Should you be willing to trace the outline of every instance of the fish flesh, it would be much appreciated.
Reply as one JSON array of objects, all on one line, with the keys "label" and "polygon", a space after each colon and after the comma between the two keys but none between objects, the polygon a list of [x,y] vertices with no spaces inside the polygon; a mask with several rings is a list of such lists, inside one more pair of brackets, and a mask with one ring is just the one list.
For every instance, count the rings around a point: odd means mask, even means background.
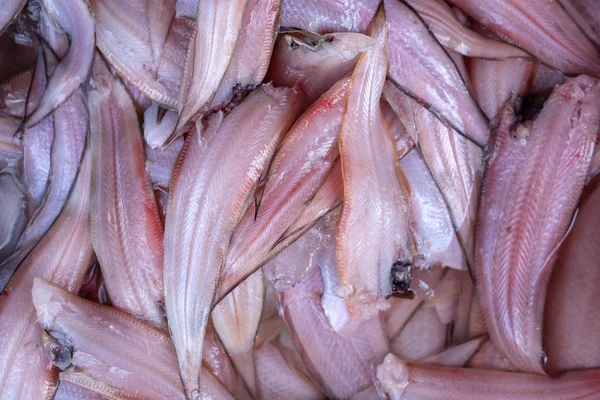
[{"label": "fish flesh", "polygon": [[[168,208],[176,211],[166,215],[164,243],[164,269],[165,303],[169,326],[177,353],[183,382],[188,396],[193,399],[199,396],[199,387],[203,338],[220,272],[226,256],[227,246],[259,180],[263,174],[279,141],[294,120],[302,100],[300,92],[287,88],[274,88],[268,84],[258,88],[225,118],[219,113],[210,119],[207,128],[200,134],[192,132],[188,137],[176,165],[171,182]],[[214,212],[215,203],[225,205],[218,213]]]},{"label": "fish flesh", "polygon": [[489,59],[501,59],[515,57],[529,57],[527,53],[520,49],[505,42],[488,38],[464,26],[455,15],[453,11],[444,1],[436,0],[406,0],[406,3],[413,7],[426,23],[437,39],[443,46],[459,53],[465,56]]},{"label": "fish flesh", "polygon": [[[52,355],[53,363],[63,370],[59,375],[61,381],[77,385],[106,397],[121,400],[136,398],[169,399],[186,399],[177,369],[177,361],[173,346],[166,332],[148,325],[130,315],[107,306],[99,305],[73,295],[42,279],[34,278],[32,296],[39,324],[53,336]],[[203,368],[204,381],[200,390],[204,398],[233,399],[233,397],[206,368]],[[147,357],[139,358],[140,353]],[[111,342],[111,346],[104,345]]]},{"label": "fish flesh", "polygon": [[265,79],[273,82],[274,85],[291,86],[298,85],[306,94],[304,110],[311,105],[337,82],[344,77],[352,72],[360,55],[374,44],[373,38],[359,33],[338,33],[322,35],[301,31],[292,31],[280,35],[275,46],[271,64]]},{"label": "fish flesh", "polygon": [[375,13],[380,2],[379,0],[282,0],[282,8],[281,25],[284,27],[298,28],[313,32],[321,33],[342,32],[366,32],[367,28]]},{"label": "fish flesh", "polygon": [[107,291],[113,305],[159,325],[165,325],[162,307],[164,293],[162,281],[163,245],[162,235],[163,229],[154,196],[145,172],[143,139],[133,102],[123,86],[111,75],[103,61],[98,57],[94,61],[92,82],[89,89],[88,104],[90,116],[91,145],[93,168],[92,195],[90,226],[93,246],[101,267]]},{"label": "fish flesh", "polygon": [[483,2],[472,0],[450,0],[451,3],[459,7],[477,21],[502,37],[506,38],[539,59],[543,62],[567,74],[587,74],[600,77],[600,52],[570,17],[558,1],[533,0],[525,3],[514,0],[505,1],[501,0],[494,0]]},{"label": "fish flesh", "polygon": [[580,76],[557,86],[536,119],[515,124],[514,110],[508,105],[502,110],[494,134],[494,145],[488,158],[476,231],[475,264],[474,269],[481,308],[490,337],[495,346],[521,371],[543,373],[542,328],[543,310],[547,286],[557,249],[568,230],[582,189],[586,180],[600,122],[600,83],[592,77]]},{"label": "fish flesh", "polygon": [[[242,218],[234,233],[220,279],[217,298],[230,291],[234,285],[240,282],[272,257],[273,249],[294,231],[292,227],[311,203],[331,171],[339,156],[339,131],[342,121],[350,79],[342,79],[307,110],[295,123],[279,146],[270,165],[258,208],[250,207]],[[312,225],[315,221],[310,221],[307,225]],[[278,252],[282,250],[281,245]]]},{"label": "fish flesh", "polygon": [[567,373],[556,379],[538,375],[478,369],[434,367],[405,363],[392,354],[388,354],[382,364],[377,367],[377,380],[384,394],[391,400],[439,400],[453,398],[468,400],[541,400],[596,399],[599,393],[600,370],[592,370]]},{"label": "fish flesh", "polygon": [[388,27],[382,7],[374,19],[370,30],[377,41],[375,46],[363,53],[353,74],[340,133],[340,155],[343,173],[344,191],[343,207],[337,234],[337,260],[340,279],[342,284],[338,290],[338,295],[347,299],[352,318],[365,320],[390,307],[384,297],[405,290],[404,283],[395,279],[395,269],[408,269],[413,262],[414,244],[409,229],[410,193],[406,179],[400,169],[395,143],[382,115],[379,100],[384,86],[387,61],[386,51]]},{"label": "fish flesh", "polygon": [[230,62],[215,94],[210,107],[217,110],[225,108],[232,100],[249,92],[261,83],[267,72],[276,39],[279,22],[281,0],[248,0],[242,20],[240,33]]},{"label": "fish flesh", "polygon": [[244,13],[248,0],[240,0],[224,1],[211,0],[199,2],[196,19],[198,21],[209,21],[209,23],[196,24],[194,32],[187,53],[181,86],[179,105],[178,109],[180,116],[175,131],[177,136],[185,125],[197,115],[206,112],[221,83],[234,54],[237,42],[239,38],[243,20]]},{"label": "fish flesh", "polygon": [[50,230],[34,248],[25,259],[2,293],[0,301],[0,317],[3,322],[0,327],[0,335],[3,339],[0,344],[0,397],[4,399],[41,399],[52,398],[56,388],[57,374],[42,349],[42,327],[36,323],[36,315],[31,295],[31,291],[34,279],[40,277],[51,281],[69,291],[77,293],[82,284],[86,273],[92,261],[93,255],[88,227],[91,171],[90,154],[86,152],[75,186],[64,208]]},{"label": "fish flesh", "polygon": [[390,25],[388,52],[389,62],[389,77],[393,82],[420,102],[435,110],[437,116],[443,118],[449,125],[481,147],[488,143],[488,121],[473,98],[453,60],[435,38],[418,14],[402,1],[394,0],[385,0],[384,4]]},{"label": "fish flesh", "polygon": [[584,369],[600,367],[597,349],[599,344],[591,334],[600,323],[599,316],[594,307],[597,292],[595,288],[599,278],[595,244],[598,233],[596,221],[600,218],[596,210],[600,193],[599,179],[594,179],[586,188],[578,207],[579,211],[572,229],[558,253],[558,257],[550,279],[547,302],[545,309],[545,347],[547,355],[547,370],[554,374],[573,369]]}]

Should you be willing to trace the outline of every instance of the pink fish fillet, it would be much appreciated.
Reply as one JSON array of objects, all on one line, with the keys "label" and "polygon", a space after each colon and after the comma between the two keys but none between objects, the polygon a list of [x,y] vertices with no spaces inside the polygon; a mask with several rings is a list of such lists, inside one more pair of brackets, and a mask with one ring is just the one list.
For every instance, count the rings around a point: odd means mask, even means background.
[{"label": "pink fish fillet", "polygon": [[586,178],[600,122],[600,83],[594,78],[581,76],[556,87],[540,114],[533,120],[523,122],[514,126],[514,116],[510,106],[504,108],[495,129],[493,147],[487,162],[476,234],[475,259],[475,275],[481,308],[492,342],[521,371],[542,373],[542,321],[546,289],[558,247],[566,234]]},{"label": "pink fish fillet", "polygon": [[498,40],[494,40],[481,35],[463,25],[458,19],[451,8],[443,0],[405,0],[409,5],[413,7],[426,22],[438,41],[444,46],[468,57],[493,58],[528,57],[527,53],[520,49],[507,43]]},{"label": "pink fish fillet", "polygon": [[0,302],[0,317],[3,322],[0,326],[0,335],[3,339],[0,343],[0,398],[5,399],[51,399],[56,388],[57,374],[42,348],[42,327],[36,324],[36,315],[31,296],[32,283],[36,277],[47,279],[72,292],[78,292],[92,260],[93,254],[88,228],[91,172],[90,153],[86,152],[75,186],[64,208],[52,227],[40,242],[34,247],[4,290]]},{"label": "pink fish fillet", "polygon": [[[35,278],[33,285],[32,294],[39,325],[54,337],[51,349],[52,361],[64,370],[60,374],[61,381],[74,384],[109,398],[121,400],[137,398],[148,399],[186,399],[177,369],[177,361],[172,342],[166,332],[149,326],[137,319],[112,307],[99,305],[71,294],[40,278]],[[230,400],[235,399],[207,369],[203,368],[204,380],[200,390],[203,397]]]},{"label": "pink fish fillet", "polygon": [[436,111],[437,115],[459,132],[482,147],[488,143],[488,123],[486,118],[472,96],[453,60],[435,38],[426,25],[414,10],[401,0],[385,0],[384,3],[390,24],[389,45],[389,75],[392,81],[412,96]]},{"label": "pink fish fillet", "polygon": [[450,0],[451,3],[459,7],[480,23],[503,37],[508,39],[550,66],[569,74],[588,74],[600,77],[600,52],[570,17],[558,1],[533,0],[524,2],[516,0],[492,0],[483,2],[478,0]]},{"label": "pink fish fillet", "polygon": [[111,75],[103,61],[98,56],[93,65],[93,82],[89,91],[89,100],[92,157],[93,167],[92,200],[90,226],[94,249],[101,267],[107,290],[113,305],[157,324],[164,324],[164,316],[161,310],[163,299],[162,270],[163,254],[162,225],[155,199],[145,172],[143,139],[132,100],[120,82]]},{"label": "pink fish fillet", "polygon": [[545,346],[548,359],[547,364],[548,370],[552,373],[574,369],[600,368],[600,343],[595,334],[600,328],[600,315],[595,306],[598,300],[597,284],[600,280],[600,272],[597,245],[600,233],[598,229],[600,218],[597,205],[600,200],[600,179],[596,178],[586,188],[579,205],[579,211],[572,230],[559,251],[558,258],[551,276],[545,313]]},{"label": "pink fish fillet", "polygon": [[391,400],[546,400],[570,400],[575,399],[588,400],[597,399],[600,394],[600,370],[592,370],[568,373],[556,379],[538,375],[478,369],[433,367],[405,363],[392,354],[388,354],[382,364],[377,367],[377,380],[384,394]]},{"label": "pink fish fillet", "polygon": [[300,28],[308,31],[322,33],[354,31],[357,32],[365,32],[379,5],[379,0],[282,0],[282,7],[281,26],[288,27]]},{"label": "pink fish fillet", "polygon": [[280,145],[270,165],[258,211],[253,207],[249,207],[235,231],[227,256],[227,261],[221,274],[217,298],[228,292],[238,283],[265,263],[275,247],[294,231],[290,230],[310,204],[315,200],[316,194],[324,183],[339,157],[339,131],[346,102],[346,95],[350,80],[346,77],[340,81],[307,110],[292,127]]},{"label": "pink fish fillet", "polygon": [[342,212],[337,235],[337,259],[341,285],[338,295],[347,299],[351,316],[358,319],[367,319],[390,306],[384,298],[399,289],[392,285],[396,264],[401,268],[410,267],[415,249],[409,228],[410,192],[404,176],[400,170],[397,151],[392,135],[383,117],[380,105],[380,97],[384,86],[387,61],[386,54],[388,27],[382,7],[373,21],[371,29],[377,44],[362,55],[353,74],[340,135],[340,148],[344,185],[344,196]]},{"label": "pink fish fillet", "polygon": [[203,338],[220,272],[225,260],[227,248],[234,230],[243,214],[246,207],[280,140],[295,118],[302,99],[300,94],[292,89],[263,85],[258,88],[225,118],[219,113],[209,120],[208,128],[201,135],[194,131],[189,134],[173,174],[169,196],[169,209],[175,212],[167,212],[164,243],[164,269],[165,303],[170,330],[178,356],[181,373],[187,395],[192,398],[198,398]]}]

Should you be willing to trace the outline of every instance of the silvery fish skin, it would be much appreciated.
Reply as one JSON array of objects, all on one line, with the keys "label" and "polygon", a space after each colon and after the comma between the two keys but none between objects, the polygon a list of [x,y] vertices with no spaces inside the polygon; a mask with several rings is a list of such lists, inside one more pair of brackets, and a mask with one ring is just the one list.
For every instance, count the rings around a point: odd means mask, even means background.
[{"label": "silvery fish skin", "polygon": [[475,259],[475,275],[481,308],[492,342],[521,371],[543,373],[542,322],[546,289],[558,247],[566,234],[583,187],[594,150],[600,119],[600,83],[594,78],[579,76],[557,86],[537,118],[514,125],[514,115],[509,105],[502,110],[495,131],[494,144],[487,162],[476,234]]},{"label": "silvery fish skin", "polygon": [[269,66],[278,30],[281,0],[248,0],[244,13],[241,25],[241,30],[231,60],[212,101],[211,109],[222,109],[238,96],[243,95],[258,86],[263,80]]},{"label": "silvery fish skin", "polygon": [[450,0],[451,3],[459,7],[480,23],[500,35],[510,40],[545,63],[568,74],[589,74],[600,78],[600,52],[585,35],[562,7],[559,1],[550,2],[542,0],[529,1],[525,3],[513,0],[506,1],[498,0],[492,0],[484,2],[469,0]]},{"label": "silvery fish skin", "polygon": [[553,400],[584,399],[589,400],[597,398],[600,378],[600,370],[570,372],[555,379],[539,375],[467,368],[448,368],[405,363],[393,354],[388,354],[382,364],[377,367],[377,380],[384,394],[391,400],[440,400],[454,397],[466,400]]},{"label": "silvery fish skin", "polygon": [[520,49],[507,43],[497,40],[490,39],[464,26],[455,16],[453,11],[444,1],[436,0],[405,0],[409,5],[413,7],[426,22],[438,41],[447,48],[469,57],[477,57],[490,59],[495,58],[499,59],[515,57],[528,57],[527,53]]},{"label": "silvery fish skin", "polygon": [[18,118],[0,114],[0,170],[18,175],[23,156],[23,152],[22,143],[16,135],[20,123]]},{"label": "silvery fish skin", "polygon": [[0,12],[0,34],[3,32],[13,19],[17,17],[28,1],[24,0],[7,0],[5,4],[4,3],[2,9]]},{"label": "silvery fish skin", "polygon": [[[208,128],[202,134],[190,132],[173,173],[169,195],[169,211],[166,217],[164,245],[164,269],[165,303],[170,329],[178,356],[181,373],[187,395],[192,398],[198,397],[202,351],[202,343],[220,272],[226,257],[227,245],[246,207],[280,140],[295,118],[302,99],[300,94],[292,89],[262,85],[252,93],[223,120],[219,112],[209,120]],[[216,213],[214,208],[216,204],[227,205]]]},{"label": "silvery fish skin", "polygon": [[90,111],[91,145],[93,166],[92,197],[90,224],[93,246],[102,270],[107,290],[113,305],[159,325],[165,324],[161,306],[163,299],[162,269],[163,257],[162,225],[155,199],[145,172],[143,140],[134,105],[126,90],[116,78],[112,76],[101,58],[96,58],[93,68],[93,75],[89,90],[88,106]]},{"label": "silvery fish skin", "polygon": [[[36,277],[31,291],[39,325],[54,337],[53,362],[63,370],[60,374],[61,381],[71,383],[112,399],[122,400],[135,398],[170,399],[186,399],[178,373],[176,357],[171,340],[166,332],[148,325],[130,315],[111,307],[100,305],[73,295],[42,279]],[[233,397],[207,369],[203,368],[204,381],[200,390],[204,398],[233,399]]]},{"label": "silvery fish skin", "polygon": [[150,1],[146,0],[129,0],[125,1],[105,0],[91,0],[90,5],[92,9],[96,28],[97,47],[107,60],[118,72],[122,76],[151,99],[164,106],[176,110],[178,106],[178,93],[174,93],[171,87],[164,83],[158,75],[171,26],[175,13],[175,0]]},{"label": "silvery fish skin", "polygon": [[347,299],[351,316],[358,319],[368,319],[379,311],[390,307],[384,297],[392,294],[392,268],[395,263],[400,262],[404,265],[411,265],[414,252],[414,244],[409,230],[410,192],[404,176],[400,170],[396,145],[383,117],[380,105],[380,97],[384,86],[387,61],[386,51],[388,28],[384,13],[380,11],[375,18],[371,29],[378,44],[362,55],[353,74],[340,133],[340,155],[343,174],[344,194],[342,212],[337,235],[337,255],[338,269],[342,286],[338,294]]},{"label": "silvery fish skin", "polygon": [[379,4],[379,0],[282,0],[282,10],[281,25],[284,27],[293,27],[319,33],[344,32],[352,31],[359,32],[365,32],[376,11]]},{"label": "silvery fish skin", "polygon": [[276,43],[271,64],[265,81],[272,81],[274,85],[291,86],[298,85],[306,94],[304,109],[312,104],[338,81],[352,72],[360,55],[374,44],[374,38],[358,33],[339,33],[324,35],[316,35],[310,32],[299,31],[281,34]]},{"label": "silvery fish skin", "polygon": [[4,288],[10,277],[20,263],[51,226],[62,209],[71,190],[79,168],[86,143],[86,139],[88,132],[88,115],[83,92],[80,88],[53,112],[53,128],[55,133],[52,144],[49,183],[44,197],[41,204],[30,219],[20,240],[16,251],[0,265],[0,288]]},{"label": "silvery fish skin", "polygon": [[[258,210],[254,207],[249,207],[236,229],[229,248],[226,262],[221,273],[217,298],[228,292],[237,284],[272,257],[273,249],[294,232],[293,226],[315,199],[316,194],[324,183],[339,157],[339,131],[346,102],[346,95],[350,80],[344,77],[305,112],[292,127],[278,148],[270,165]],[[303,225],[312,225],[315,221],[308,221]],[[283,249],[280,245],[278,252]]]},{"label": "silvery fish skin", "polygon": [[180,115],[175,134],[179,135],[184,126],[198,114],[206,112],[210,103],[215,95],[232,59],[242,26],[243,16],[248,0],[240,0],[226,1],[211,0],[199,2],[196,20],[209,23],[199,23],[195,25],[195,29],[187,53],[181,87],[179,110]]},{"label": "silvery fish skin", "polygon": [[600,180],[596,178],[586,186],[578,206],[579,210],[572,229],[559,251],[550,281],[544,319],[545,347],[547,355],[547,369],[552,374],[572,369],[600,368],[600,359],[598,355],[599,343],[594,333],[600,325],[600,315],[594,306],[598,297],[597,284],[600,279],[596,244],[600,233],[598,229],[600,216],[597,210],[597,205],[600,198]]},{"label": "silvery fish skin", "polygon": [[488,143],[488,121],[473,98],[456,65],[445,50],[437,41],[426,25],[414,10],[401,1],[395,0],[384,0],[390,26],[389,45],[389,75],[392,81],[423,103],[436,110],[439,116],[459,132],[482,147]]},{"label": "silvery fish skin", "polygon": [[36,277],[47,279],[74,293],[78,293],[93,257],[93,253],[88,228],[90,194],[90,153],[86,152],[75,186],[66,204],[53,226],[27,256],[4,290],[0,304],[0,313],[3,323],[0,328],[0,398],[5,399],[52,399],[56,388],[57,374],[42,349],[42,329],[36,322],[36,315],[31,296],[31,288]]},{"label": "silvery fish skin", "polygon": [[26,126],[32,126],[38,122],[70,98],[87,78],[93,61],[95,37],[94,30],[94,22],[86,5],[80,0],[42,0],[42,5],[50,18],[68,34],[71,40],[70,48],[68,52],[56,68],[50,80],[39,105],[36,109],[26,120]]}]

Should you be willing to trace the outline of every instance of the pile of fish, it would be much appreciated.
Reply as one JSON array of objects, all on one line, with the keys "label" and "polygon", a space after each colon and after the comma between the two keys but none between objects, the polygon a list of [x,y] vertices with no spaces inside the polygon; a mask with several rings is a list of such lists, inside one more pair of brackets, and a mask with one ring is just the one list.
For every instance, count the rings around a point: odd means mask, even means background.
[{"label": "pile of fish", "polygon": [[1,0],[0,19],[0,399],[236,399],[545,400],[600,399],[600,175],[600,148],[596,148],[600,124],[600,7],[591,0]]}]

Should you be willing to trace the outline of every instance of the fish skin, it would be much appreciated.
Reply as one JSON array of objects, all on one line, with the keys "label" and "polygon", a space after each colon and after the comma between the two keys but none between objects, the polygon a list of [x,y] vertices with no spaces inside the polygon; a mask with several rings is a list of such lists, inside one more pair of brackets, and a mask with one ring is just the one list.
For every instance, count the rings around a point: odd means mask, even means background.
[{"label": "fish skin", "polygon": [[[178,355],[181,373],[187,395],[191,398],[198,397],[203,338],[220,272],[226,257],[227,246],[261,176],[266,168],[279,141],[294,120],[302,99],[300,93],[288,88],[274,88],[269,85],[262,85],[252,93],[220,123],[220,112],[212,117],[206,130],[200,136],[196,131],[189,134],[174,171],[169,196],[169,209],[178,211],[167,214],[164,243],[164,271],[165,301],[170,330]],[[218,214],[211,211],[216,203],[225,205]],[[197,249],[190,253],[178,254],[184,249]]]},{"label": "fish skin", "polygon": [[450,0],[450,2],[460,8],[480,23],[501,36],[509,40],[547,64],[568,74],[587,74],[600,77],[600,52],[569,16],[558,1],[533,0],[525,3],[513,0],[506,1],[500,0],[494,0],[484,3],[472,0]]},{"label": "fish skin", "polygon": [[[24,118],[28,93],[31,86],[32,79],[35,69],[31,70],[26,70],[13,76],[8,80],[0,84],[0,111],[5,115],[20,119]],[[40,65],[40,58],[37,59],[36,65]],[[43,56],[41,59],[43,65]]]},{"label": "fish skin", "polygon": [[2,9],[0,12],[0,34],[4,32],[4,31],[12,21],[16,18],[27,3],[27,0],[7,0],[3,5]]},{"label": "fish skin", "polygon": [[196,24],[187,52],[180,93],[179,108],[180,117],[175,132],[175,136],[181,135],[183,127],[199,113],[205,113],[215,95],[233,57],[242,26],[244,12],[246,8],[248,0],[232,0],[228,1],[209,0],[199,2],[196,19],[198,21],[209,21],[209,23]]},{"label": "fish skin", "polygon": [[179,17],[196,18],[199,0],[176,0],[176,16]]},{"label": "fish skin", "polygon": [[254,341],[262,315],[265,296],[265,286],[263,272],[260,268],[247,278],[213,308],[211,316],[215,330],[236,369],[243,378],[250,392],[256,397],[256,383],[253,351]]},{"label": "fish skin", "polygon": [[591,400],[598,398],[600,375],[600,370],[570,372],[556,379],[538,375],[468,368],[449,368],[405,363],[392,354],[388,354],[382,364],[377,367],[377,381],[389,400],[440,400],[445,399],[482,400],[559,400],[582,399]]},{"label": "fish skin", "polygon": [[559,0],[560,3],[573,20],[593,43],[600,47],[600,19],[597,14],[597,3],[593,0]]},{"label": "fish skin", "polygon": [[71,97],[88,77],[93,58],[95,45],[94,22],[85,3],[79,0],[42,0],[41,3],[51,20],[59,26],[69,35],[71,42],[69,51],[56,68],[50,80],[39,105],[26,121],[26,126],[31,127],[49,114]]},{"label": "fish skin", "polygon": [[504,104],[508,102],[515,107],[518,100],[529,92],[535,70],[535,64],[533,60],[518,58],[514,59],[496,60],[489,60],[477,58],[470,59],[469,68],[470,74],[473,84],[473,92],[475,97],[482,109],[490,120],[494,119]]},{"label": "fish skin", "polygon": [[[273,250],[287,235],[291,228],[306,210],[327,178],[339,156],[339,132],[346,101],[346,93],[351,81],[346,78],[341,80],[308,109],[290,129],[276,151],[266,177],[266,183],[258,211],[253,207],[249,207],[237,226],[228,251],[226,262],[221,273],[217,298],[228,292],[238,283],[265,263],[273,254]],[[281,245],[277,252],[282,250]]]},{"label": "fish skin", "polygon": [[[65,370],[59,374],[61,381],[74,384],[112,399],[121,400],[136,398],[169,399],[185,399],[177,368],[177,361],[173,346],[166,332],[148,325],[128,314],[111,307],[97,304],[71,294],[40,278],[35,278],[32,291],[33,301],[40,326],[54,336],[56,342],[63,347],[67,345],[72,346],[72,353],[60,351],[55,359]],[[203,367],[204,380],[201,390],[204,397],[228,400],[234,398],[207,369]]]},{"label": "fish skin", "polygon": [[242,27],[230,62],[211,103],[211,108],[217,110],[225,108],[235,97],[243,95],[258,86],[263,80],[269,66],[279,26],[281,0],[248,0],[244,13],[241,25]]},{"label": "fish skin", "polygon": [[257,375],[258,394],[258,398],[265,399],[285,399],[283,398],[302,400],[320,400],[324,398],[324,394],[316,386],[312,380],[303,373],[301,369],[299,370],[289,355],[293,350],[287,349],[275,340],[263,344],[258,348],[254,350]]},{"label": "fish skin", "polygon": [[208,324],[204,342],[203,357],[203,367],[207,368],[237,400],[252,400],[253,398],[250,394],[243,379],[235,368],[228,354],[216,333],[212,321]]},{"label": "fish skin", "polygon": [[410,136],[403,123],[389,103],[389,102],[384,99],[380,103],[383,116],[393,136],[398,154],[399,160],[402,160],[414,147],[414,142],[411,136]]},{"label": "fish skin", "polygon": [[50,228],[62,209],[72,188],[79,168],[86,144],[86,139],[88,132],[88,114],[83,91],[79,89],[53,112],[53,129],[55,133],[52,144],[49,184],[42,202],[29,221],[14,253],[0,264],[0,289],[3,289],[14,271],[29,252]]},{"label": "fish skin", "polygon": [[321,33],[342,32],[366,32],[367,28],[375,13],[379,4],[380,0],[282,0],[282,7],[281,26],[298,28],[313,32]]},{"label": "fish skin", "polygon": [[596,210],[600,195],[600,180],[596,177],[585,189],[579,204],[579,211],[572,229],[558,253],[558,257],[551,276],[545,313],[545,347],[547,354],[547,370],[552,374],[574,369],[600,368],[600,360],[597,350],[600,344],[593,332],[597,332],[597,328],[600,324],[600,316],[594,306],[598,297],[595,284],[600,280],[596,244],[599,236],[598,223],[600,215]]},{"label": "fish skin", "polygon": [[295,347],[303,362],[309,375],[330,399],[349,398],[372,385],[372,364],[380,362],[387,351],[388,345],[383,322],[379,314],[360,323],[351,330],[345,329],[344,334],[339,334],[332,329],[320,304],[323,285],[319,268],[313,268],[305,279],[295,287],[284,290],[280,296],[282,315],[290,330]]},{"label": "fish skin", "polygon": [[292,243],[263,267],[266,285],[266,296],[263,314],[264,318],[278,316],[280,308],[280,294],[285,290],[292,288],[301,282],[313,268],[318,267],[320,260],[321,253],[330,247],[334,239],[339,218],[339,208],[320,219],[314,226]]},{"label": "fish skin", "polygon": [[5,260],[12,254],[15,249],[28,221],[26,210],[26,198],[23,192],[20,184],[16,177],[9,173],[2,173],[0,176],[0,201],[2,205],[2,211],[0,215],[0,260]]},{"label": "fish skin", "polygon": [[106,399],[105,397],[73,384],[63,381],[59,383],[57,390],[55,394],[54,400],[102,400]]},{"label": "fish skin", "polygon": [[353,75],[340,134],[340,155],[343,173],[344,193],[342,212],[337,234],[337,261],[341,284],[339,295],[347,299],[352,319],[367,319],[390,306],[384,298],[392,293],[391,274],[393,264],[398,261],[412,263],[414,245],[409,230],[410,190],[400,169],[395,142],[383,117],[380,105],[380,97],[384,86],[387,61],[386,51],[388,28],[384,13],[380,11],[375,18],[371,29],[377,41],[376,46],[362,54]]},{"label": "fish skin", "polygon": [[147,145],[145,153],[146,154],[145,169],[153,189],[168,193],[169,189],[172,172],[180,152],[184,144],[184,138],[180,137],[175,140],[167,147],[163,149],[159,148],[154,148],[154,149]]},{"label": "fish skin", "polygon": [[21,141],[15,135],[19,127],[20,123],[19,119],[11,116],[0,114],[0,171],[4,172],[8,172],[15,176],[19,174],[20,166],[23,156],[23,147]]},{"label": "fish skin", "polygon": [[471,368],[486,369],[491,369],[509,371],[518,372],[517,368],[498,350],[490,340],[486,340],[469,361],[467,367]]},{"label": "fish skin", "polygon": [[88,102],[90,113],[91,142],[93,169],[90,227],[93,246],[101,267],[107,290],[113,305],[159,325],[165,325],[161,304],[163,299],[162,269],[163,257],[162,224],[153,194],[145,172],[143,139],[133,102],[120,82],[111,75],[103,61],[99,57],[94,61],[92,82],[89,89]]},{"label": "fish skin", "polygon": [[[173,88],[162,82],[158,75],[170,30],[172,21],[175,15],[175,0],[161,0],[157,1],[139,0],[120,1],[116,0],[89,0],[96,26],[97,47],[104,56],[109,64],[113,66],[122,77],[155,102],[167,108],[178,109],[178,92],[174,92]],[[179,69],[179,79],[183,70]]]},{"label": "fish skin", "polygon": [[465,56],[492,59],[502,59],[514,57],[528,57],[529,55],[522,50],[510,44],[498,40],[494,40],[481,35],[474,31],[464,26],[456,17],[453,11],[444,1],[436,0],[406,0],[407,3],[415,9],[428,25],[438,41],[445,47],[455,51]]},{"label": "fish skin", "polygon": [[58,59],[61,60],[65,57],[69,50],[70,44],[68,35],[59,28],[56,27],[52,19],[43,8],[40,11],[39,29],[41,35],[45,42],[52,50]]},{"label": "fish skin", "polygon": [[85,156],[73,190],[61,213],[48,232],[29,254],[4,290],[0,302],[0,315],[3,322],[0,327],[0,398],[5,399],[52,399],[57,381],[57,373],[42,350],[42,328],[36,324],[36,316],[31,296],[32,281],[37,277],[48,279],[70,291],[77,293],[93,258],[93,253],[88,230],[90,175],[90,156],[88,151]]},{"label": "fish skin", "polygon": [[453,60],[430,32],[427,26],[416,13],[402,1],[394,0],[385,0],[384,3],[390,24],[389,47],[389,75],[391,80],[422,103],[435,110],[439,116],[460,133],[482,147],[488,143],[488,121],[473,98]]},{"label": "fish skin", "polygon": [[51,164],[52,144],[54,140],[54,117],[51,114],[33,127],[24,129],[22,138],[23,150],[23,182],[26,189],[27,201],[27,215],[31,218],[42,203],[48,187],[50,183],[49,178],[51,171]]},{"label": "fish skin", "polygon": [[359,33],[338,33],[326,35],[316,35],[310,32],[299,31],[282,34],[277,40],[270,65],[265,80],[279,86],[292,86],[297,85],[305,92],[306,96],[303,110],[307,108],[341,79],[352,72],[360,55],[374,44],[373,38]]},{"label": "fish skin", "polygon": [[399,334],[390,344],[390,351],[405,361],[416,361],[440,353],[444,348],[446,337],[446,325],[442,323],[431,303],[425,302],[410,318],[407,323]]},{"label": "fish skin", "polygon": [[403,94],[389,83],[384,86],[384,95],[403,123],[414,142],[418,144],[421,154],[446,201],[458,237],[465,251],[468,263],[472,265],[474,238],[474,228],[479,201],[483,165],[482,161],[483,153],[478,146],[456,133],[452,128],[445,124],[429,111],[408,96]]},{"label": "fish skin", "polygon": [[557,249],[567,232],[581,192],[586,180],[600,122],[600,82],[587,76],[580,76],[557,86],[536,118],[513,126],[514,115],[510,105],[504,108],[496,125],[494,143],[487,164],[476,231],[475,262],[475,275],[481,308],[492,343],[521,371],[542,373],[542,319],[547,286]]},{"label": "fish skin", "polygon": [[434,266],[448,267],[460,270],[467,270],[467,263],[464,251],[454,229],[452,220],[444,199],[425,162],[417,151],[411,151],[399,163],[410,188],[410,226],[418,253],[424,257],[423,264],[419,267],[428,269]]},{"label": "fish skin", "polygon": [[144,139],[151,149],[158,149],[163,148],[176,126],[178,118],[178,114],[175,112],[167,109],[164,115],[159,121],[160,106],[153,102],[152,105],[145,110],[143,120],[143,125]]},{"label": "fish skin", "polygon": [[447,348],[436,354],[431,355],[423,359],[419,360],[419,362],[425,364],[459,368],[464,366],[472,357],[487,339],[485,336],[480,336],[459,344],[457,344]]}]

